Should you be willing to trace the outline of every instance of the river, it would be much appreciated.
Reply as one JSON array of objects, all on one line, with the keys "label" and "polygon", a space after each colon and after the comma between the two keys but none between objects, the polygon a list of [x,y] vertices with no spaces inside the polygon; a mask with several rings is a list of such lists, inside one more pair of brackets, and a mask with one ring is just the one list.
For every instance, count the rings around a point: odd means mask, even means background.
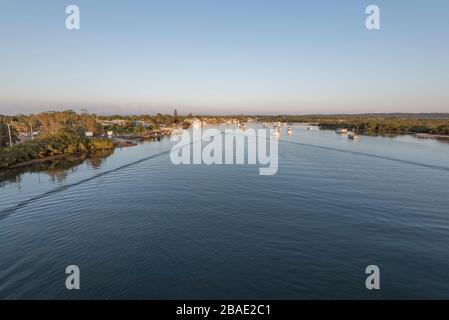
[{"label": "river", "polygon": [[[61,299],[308,299],[362,298],[373,299],[404,298],[449,298],[449,144],[406,136],[392,138],[363,136],[356,142],[330,131],[308,130],[303,125],[294,125],[290,138],[284,131],[279,139],[279,169],[275,176],[259,176],[259,165],[174,165],[167,154],[174,142],[167,139],[157,142],[146,142],[131,148],[118,149],[109,157],[94,160],[88,159],[73,167],[21,174],[0,186],[0,299]],[[65,286],[65,267],[77,264],[81,273],[81,290],[68,291]],[[369,291],[365,287],[365,267],[376,264],[380,270],[381,289]]]}]

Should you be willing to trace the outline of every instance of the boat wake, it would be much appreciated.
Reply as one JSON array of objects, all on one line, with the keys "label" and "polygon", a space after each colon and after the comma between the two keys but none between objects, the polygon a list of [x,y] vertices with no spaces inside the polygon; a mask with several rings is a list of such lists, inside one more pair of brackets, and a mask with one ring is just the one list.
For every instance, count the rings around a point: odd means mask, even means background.
[{"label": "boat wake", "polygon": [[304,143],[295,142],[286,140],[277,140],[280,142],[312,148],[324,150],[329,151],[337,152],[362,156],[379,159],[397,162],[430,169],[440,170],[444,171],[449,172],[449,167],[440,166],[436,165],[422,163],[414,161],[386,156],[378,155],[369,153],[354,151],[335,148],[323,146]]},{"label": "boat wake", "polygon": [[0,211],[0,220],[5,218],[16,211],[34,202],[46,197],[66,190],[73,187],[80,185],[98,178],[124,169],[138,164],[147,161],[154,159],[161,156],[169,154],[172,150],[168,150],[163,152],[129,163],[113,169],[99,173],[88,178],[72,183],[64,185],[48,191],[19,203],[18,204]]}]

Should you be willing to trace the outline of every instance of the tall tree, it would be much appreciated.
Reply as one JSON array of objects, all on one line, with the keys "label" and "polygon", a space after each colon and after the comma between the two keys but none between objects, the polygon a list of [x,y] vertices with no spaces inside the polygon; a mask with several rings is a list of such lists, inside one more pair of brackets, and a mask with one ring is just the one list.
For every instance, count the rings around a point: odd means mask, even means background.
[{"label": "tall tree", "polygon": [[174,109],[174,111],[173,122],[177,124],[179,120],[178,118],[178,114],[177,109]]},{"label": "tall tree", "polygon": [[8,125],[9,121],[5,118],[4,117],[0,118],[0,147],[6,147],[10,145],[10,139],[9,134],[11,134],[11,139],[13,143],[18,142],[19,140],[17,136],[17,132],[13,126],[11,126],[9,131]]}]

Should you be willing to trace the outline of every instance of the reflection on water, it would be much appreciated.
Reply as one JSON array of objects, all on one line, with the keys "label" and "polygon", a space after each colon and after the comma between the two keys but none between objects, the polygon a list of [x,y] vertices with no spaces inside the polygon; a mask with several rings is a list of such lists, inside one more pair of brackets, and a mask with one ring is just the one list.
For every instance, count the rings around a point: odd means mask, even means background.
[{"label": "reflection on water", "polygon": [[3,187],[9,184],[17,184],[19,187],[22,181],[22,176],[27,173],[37,173],[42,172],[48,175],[50,182],[64,182],[66,179],[68,174],[76,172],[78,166],[85,162],[87,166],[94,170],[100,169],[104,161],[108,156],[112,155],[113,151],[105,150],[89,154],[69,155],[63,158],[46,161],[25,167],[11,170],[0,171],[0,187]]}]

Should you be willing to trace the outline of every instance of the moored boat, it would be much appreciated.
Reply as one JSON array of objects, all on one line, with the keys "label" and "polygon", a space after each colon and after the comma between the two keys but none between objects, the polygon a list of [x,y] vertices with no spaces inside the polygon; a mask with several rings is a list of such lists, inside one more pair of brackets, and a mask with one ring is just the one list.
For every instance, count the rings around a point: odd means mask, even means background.
[{"label": "moored boat", "polygon": [[201,128],[202,124],[202,121],[198,119],[194,119],[192,123],[192,127],[195,129],[197,129]]},{"label": "moored boat", "polygon": [[338,134],[346,134],[348,133],[348,129],[346,128],[338,128],[334,131]]},{"label": "moored boat", "polygon": [[349,139],[354,140],[359,139],[359,134],[358,136],[357,131],[358,130],[354,129],[350,132],[349,131],[348,137]]}]

